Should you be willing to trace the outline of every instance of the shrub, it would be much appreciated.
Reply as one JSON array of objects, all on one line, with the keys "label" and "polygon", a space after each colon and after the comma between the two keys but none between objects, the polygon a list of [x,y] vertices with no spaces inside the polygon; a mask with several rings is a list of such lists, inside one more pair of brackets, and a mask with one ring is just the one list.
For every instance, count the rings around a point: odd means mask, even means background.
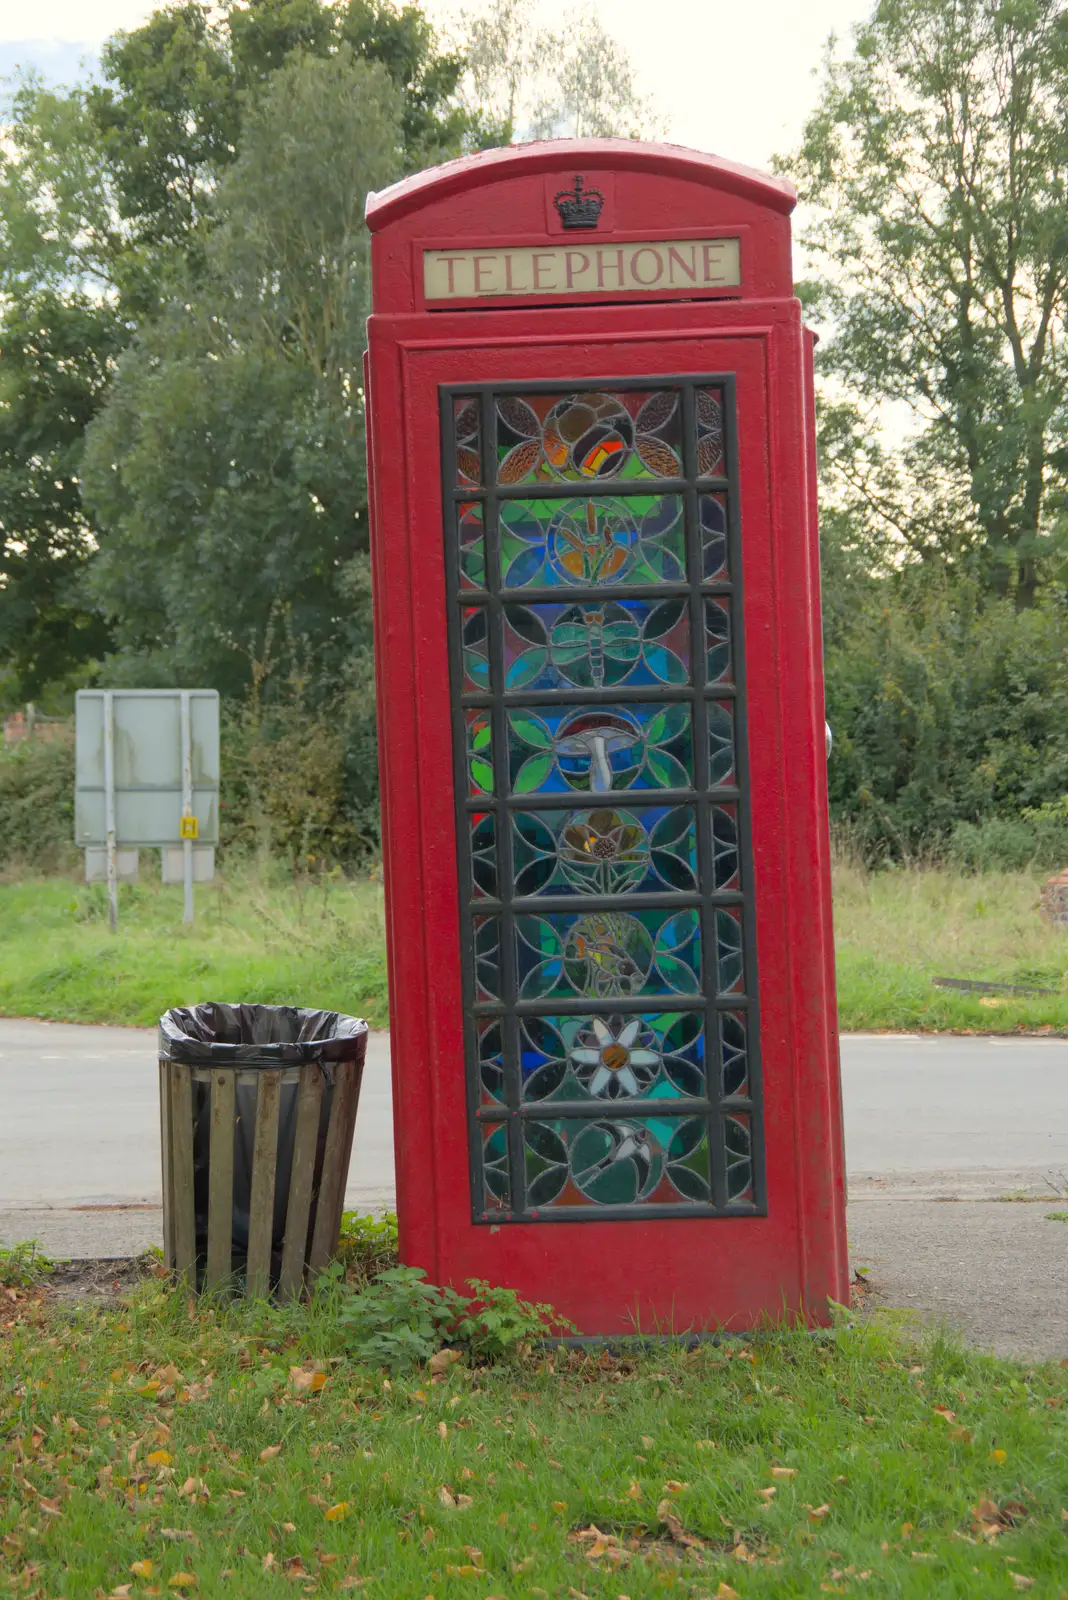
[{"label": "shrub", "polygon": [[77,864],[78,854],[74,845],[74,787],[75,777],[73,733],[63,730],[60,736],[47,740],[29,739],[10,748],[0,750],[0,870],[10,871],[28,866],[39,872],[70,870]]}]

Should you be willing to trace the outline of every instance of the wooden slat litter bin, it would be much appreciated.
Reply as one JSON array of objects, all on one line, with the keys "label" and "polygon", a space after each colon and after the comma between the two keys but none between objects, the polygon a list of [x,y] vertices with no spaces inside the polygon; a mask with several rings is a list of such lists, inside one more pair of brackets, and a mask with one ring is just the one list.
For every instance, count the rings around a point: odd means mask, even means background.
[{"label": "wooden slat litter bin", "polygon": [[[204,1006],[168,1012],[160,1027],[160,1076],[164,1206],[165,1263],[197,1288],[214,1291],[243,1280],[248,1294],[295,1299],[336,1252],[366,1049],[367,1027],[356,1019],[289,1008]],[[334,1028],[330,1038],[307,1037]]]}]

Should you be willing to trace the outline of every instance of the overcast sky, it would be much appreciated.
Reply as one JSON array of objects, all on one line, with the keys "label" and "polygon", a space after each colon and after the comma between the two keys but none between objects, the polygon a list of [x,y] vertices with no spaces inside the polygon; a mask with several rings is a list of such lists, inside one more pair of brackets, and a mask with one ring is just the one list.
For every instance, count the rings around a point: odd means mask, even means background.
[{"label": "overcast sky", "polygon": [[[631,54],[644,92],[652,95],[671,125],[671,139],[759,167],[794,143],[816,93],[816,72],[828,34],[843,36],[873,9],[874,0],[756,0],[728,5],[721,0],[596,0],[604,24]],[[92,53],[113,30],[137,26],[155,7],[144,0],[35,0],[31,6],[0,0],[0,76],[20,65],[35,65],[50,79],[66,82],[76,75],[79,57]],[[539,0],[548,27],[558,28],[569,7],[560,0]],[[456,9],[453,0],[426,0],[427,13],[438,20]]]}]

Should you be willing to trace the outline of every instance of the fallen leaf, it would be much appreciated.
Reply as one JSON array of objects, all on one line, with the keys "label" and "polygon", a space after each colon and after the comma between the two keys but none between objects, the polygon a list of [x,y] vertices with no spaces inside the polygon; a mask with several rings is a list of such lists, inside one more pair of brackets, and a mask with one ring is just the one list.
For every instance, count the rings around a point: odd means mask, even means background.
[{"label": "fallen leaf", "polygon": [[451,1365],[462,1360],[462,1354],[459,1350],[443,1349],[434,1354],[429,1360],[428,1365],[430,1372],[435,1375],[439,1375],[445,1373]]},{"label": "fallen leaf", "polygon": [[628,1489],[625,1493],[625,1498],[638,1499],[642,1497],[642,1488],[637,1481],[632,1481]]},{"label": "fallen leaf", "polygon": [[443,1421],[439,1421],[437,1428],[438,1433],[441,1439],[446,1440],[448,1433],[448,1429],[447,1424]]},{"label": "fallen leaf", "polygon": [[561,1513],[567,1510],[566,1503],[561,1501],[555,1501],[551,1503],[553,1512]]},{"label": "fallen leaf", "polygon": [[941,1417],[947,1422],[952,1423],[955,1419],[955,1413],[944,1405],[934,1407],[934,1414]]},{"label": "fallen leaf", "polygon": [[62,1514],[62,1508],[58,1500],[53,1498],[48,1498],[41,1496],[37,1502],[38,1507],[48,1515],[54,1517],[60,1517]]},{"label": "fallen leaf", "polygon": [[269,1552],[263,1556],[262,1565],[264,1571],[272,1571],[276,1563],[275,1555],[271,1552]]},{"label": "fallen leaf", "polygon": [[328,1507],[324,1512],[325,1519],[332,1522],[341,1521],[345,1516],[349,1508],[347,1501],[342,1501]]},{"label": "fallen leaf", "polygon": [[1021,1573],[1012,1573],[1011,1578],[1014,1585],[1017,1590],[1023,1590],[1028,1589],[1033,1586],[1036,1580]]},{"label": "fallen leaf", "polygon": [[667,1493],[676,1494],[683,1492],[689,1485],[677,1480],[668,1480],[663,1487],[663,1492]]},{"label": "fallen leaf", "polygon": [[721,1581],[716,1591],[716,1600],[741,1600],[737,1591],[724,1581]]},{"label": "fallen leaf", "polygon": [[777,1486],[773,1485],[757,1490],[758,1495],[769,1501],[777,1494]]},{"label": "fallen leaf", "polygon": [[815,1508],[807,1507],[809,1515],[809,1520],[817,1523],[823,1521],[829,1514],[832,1507],[827,1503]]},{"label": "fallen leaf", "polygon": [[999,1448],[990,1451],[990,1457],[996,1464],[1001,1465],[1007,1460],[1007,1451]]},{"label": "fallen leaf", "polygon": [[148,1454],[146,1458],[146,1464],[153,1467],[166,1466],[172,1464],[174,1458],[166,1449],[159,1449]]},{"label": "fallen leaf", "polygon": [[292,1579],[298,1579],[307,1576],[307,1570],[304,1566],[302,1559],[299,1554],[282,1560],[282,1569],[286,1577]]},{"label": "fallen leaf", "polygon": [[965,1443],[970,1443],[974,1440],[972,1432],[963,1426],[958,1425],[949,1428],[949,1436],[951,1439]]},{"label": "fallen leaf", "polygon": [[770,1471],[773,1478],[784,1479],[796,1477],[798,1469],[790,1467],[780,1466],[773,1466]]},{"label": "fallen leaf", "polygon": [[446,1573],[452,1576],[463,1576],[467,1577],[480,1575],[479,1570],[474,1564],[452,1565],[447,1564],[445,1568]]},{"label": "fallen leaf", "polygon": [[641,1435],[641,1443],[645,1449],[651,1449],[654,1447],[655,1441],[651,1436]]},{"label": "fallen leaf", "polygon": [[473,1499],[470,1495],[464,1494],[458,1494],[456,1498],[456,1504],[458,1509],[465,1509],[473,1506]]},{"label": "fallen leaf", "polygon": [[456,1508],[456,1502],[455,1498],[447,1487],[443,1485],[439,1490],[439,1498],[442,1504],[448,1508]]},{"label": "fallen leaf", "polygon": [[283,1447],[279,1444],[266,1447],[259,1453],[259,1459],[262,1461],[273,1459],[279,1455]]},{"label": "fallen leaf", "polygon": [[174,1588],[191,1587],[196,1586],[198,1581],[196,1577],[193,1573],[185,1571],[179,1571],[168,1580],[168,1587]]},{"label": "fallen leaf", "polygon": [[145,1558],[132,1563],[129,1569],[132,1574],[137,1577],[146,1579],[150,1577],[153,1571],[153,1563],[151,1559]]},{"label": "fallen leaf", "polygon": [[188,1540],[196,1542],[196,1536],[194,1532],[190,1530],[183,1530],[165,1527],[160,1529],[160,1533],[163,1538],[177,1541],[184,1540]]},{"label": "fallen leaf", "polygon": [[666,1526],[673,1541],[689,1548],[703,1548],[703,1541],[687,1532],[670,1500],[664,1499],[657,1506],[657,1517]]}]

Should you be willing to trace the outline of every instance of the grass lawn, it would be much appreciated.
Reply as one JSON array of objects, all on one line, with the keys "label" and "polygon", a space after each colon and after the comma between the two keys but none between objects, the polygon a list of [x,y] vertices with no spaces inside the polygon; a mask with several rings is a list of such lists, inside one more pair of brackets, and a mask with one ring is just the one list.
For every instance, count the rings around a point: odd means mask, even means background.
[{"label": "grass lawn", "polygon": [[196,1308],[168,1284],[149,1279],[122,1305],[74,1309],[13,1290],[0,1315],[0,1587],[33,1600],[162,1595],[247,1597],[347,1593],[401,1600],[522,1600],[535,1597],[641,1600],[820,1595],[1003,1597],[1032,1587],[1036,1597],[1068,1596],[1068,1367],[1025,1367],[964,1351],[936,1337],[915,1346],[892,1326],[844,1327],[822,1334],[778,1333],[630,1356],[530,1349],[494,1367],[461,1360],[437,1376],[424,1365],[386,1372],[354,1361],[341,1286],[333,1285],[320,1303],[282,1313],[263,1306]]},{"label": "grass lawn", "polygon": [[[150,882],[120,888],[120,934],[108,934],[105,890],[54,877],[0,884],[0,1013],[70,1020],[151,1025],[168,1006],[209,998],[309,1004],[358,1013],[380,1028],[388,1023],[380,886],[376,882],[335,880],[304,889],[246,874],[197,890],[197,920],[190,929],[181,923],[181,889]],[[1037,912],[1040,877],[1024,873],[975,876],[939,870],[900,870],[871,874],[841,864],[834,874],[840,1020],[845,1029],[1046,1030],[1068,1033],[1068,936],[1041,923]],[[1052,995],[1007,998],[957,994],[931,986],[934,975],[1028,984],[1057,991]]]},{"label": "grass lawn", "polygon": [[196,889],[194,925],[182,924],[182,888],[152,883],[120,885],[119,933],[108,932],[106,888],[55,877],[0,884],[0,1014],[84,1022],[153,1025],[167,1007],[209,999],[301,1004],[359,1014],[379,1028],[388,1025],[381,887],[371,880],[330,880],[305,890],[247,875]]}]

